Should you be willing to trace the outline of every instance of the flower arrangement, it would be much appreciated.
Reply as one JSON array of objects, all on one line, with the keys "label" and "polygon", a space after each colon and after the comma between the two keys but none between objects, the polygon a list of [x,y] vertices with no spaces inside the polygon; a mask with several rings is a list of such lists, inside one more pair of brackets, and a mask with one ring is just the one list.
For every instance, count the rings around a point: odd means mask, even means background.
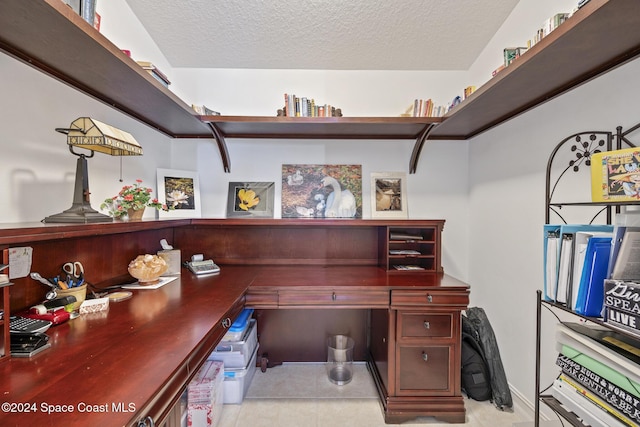
[{"label": "flower arrangement", "polygon": [[169,210],[170,208],[165,204],[161,204],[157,198],[152,198],[152,189],[141,185],[143,181],[139,179],[132,185],[125,185],[116,196],[105,199],[99,208],[102,210],[106,209],[111,216],[118,218],[128,214],[129,210],[142,210],[146,207],[151,207],[160,210]]}]

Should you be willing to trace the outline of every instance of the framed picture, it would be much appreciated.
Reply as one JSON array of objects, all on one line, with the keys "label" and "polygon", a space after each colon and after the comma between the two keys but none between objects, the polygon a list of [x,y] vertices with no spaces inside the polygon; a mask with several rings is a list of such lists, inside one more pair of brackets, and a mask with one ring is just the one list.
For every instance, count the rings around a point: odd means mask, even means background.
[{"label": "framed picture", "polygon": [[282,218],[308,217],[325,218],[362,218],[362,180],[361,165],[308,165],[286,164],[282,166]]},{"label": "framed picture", "polygon": [[274,206],[275,182],[230,182],[229,185],[227,209],[227,217],[244,217],[248,218],[257,217],[266,217],[273,218],[274,212]]},{"label": "framed picture", "polygon": [[401,172],[395,173],[371,173],[371,196],[372,218],[408,218],[407,205],[406,174]]},{"label": "framed picture", "polygon": [[158,198],[161,203],[166,204],[174,209],[167,211],[159,211],[160,218],[199,218],[201,215],[201,205],[198,176],[197,172],[167,169],[157,169],[157,188]]}]

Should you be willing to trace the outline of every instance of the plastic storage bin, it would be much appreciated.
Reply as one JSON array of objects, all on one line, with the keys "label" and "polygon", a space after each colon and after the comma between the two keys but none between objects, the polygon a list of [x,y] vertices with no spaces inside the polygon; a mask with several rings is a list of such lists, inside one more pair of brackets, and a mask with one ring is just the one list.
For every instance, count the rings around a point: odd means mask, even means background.
[{"label": "plastic storage bin", "polygon": [[246,367],[256,350],[258,342],[257,333],[257,324],[256,319],[249,319],[249,326],[246,330],[244,335],[240,341],[221,341],[213,352],[209,355],[208,360],[216,360],[223,361],[226,369],[242,369]]},{"label": "plastic storage bin", "polygon": [[249,325],[249,320],[251,319],[254,309],[244,309],[238,316],[235,320],[232,325],[222,339],[222,341],[237,341],[241,340],[245,332]]},{"label": "plastic storage bin", "polygon": [[257,348],[256,348],[247,366],[243,369],[226,369],[224,373],[224,388],[223,399],[224,404],[241,404],[246,394],[256,370]]},{"label": "plastic storage bin", "polygon": [[187,391],[187,425],[190,427],[215,427],[218,423],[221,416],[222,408],[224,401],[224,363],[219,361],[209,361],[208,359],[197,373],[189,385]]}]

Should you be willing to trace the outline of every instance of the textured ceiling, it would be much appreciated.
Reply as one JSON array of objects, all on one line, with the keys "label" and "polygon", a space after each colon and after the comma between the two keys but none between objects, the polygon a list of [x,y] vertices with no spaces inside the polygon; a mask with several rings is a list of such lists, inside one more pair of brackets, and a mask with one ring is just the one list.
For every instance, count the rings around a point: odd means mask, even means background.
[{"label": "textured ceiling", "polygon": [[131,8],[173,67],[216,68],[363,70],[467,70],[519,1],[517,0],[246,0],[126,0]]}]

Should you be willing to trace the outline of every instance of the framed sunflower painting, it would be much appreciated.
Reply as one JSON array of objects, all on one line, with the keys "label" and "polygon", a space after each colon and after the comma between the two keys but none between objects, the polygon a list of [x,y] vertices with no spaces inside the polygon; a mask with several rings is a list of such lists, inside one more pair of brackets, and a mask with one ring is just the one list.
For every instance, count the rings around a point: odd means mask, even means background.
[{"label": "framed sunflower painting", "polygon": [[229,185],[227,209],[227,217],[244,217],[248,218],[257,217],[266,217],[273,218],[274,212],[274,204],[275,182],[230,182]]}]

